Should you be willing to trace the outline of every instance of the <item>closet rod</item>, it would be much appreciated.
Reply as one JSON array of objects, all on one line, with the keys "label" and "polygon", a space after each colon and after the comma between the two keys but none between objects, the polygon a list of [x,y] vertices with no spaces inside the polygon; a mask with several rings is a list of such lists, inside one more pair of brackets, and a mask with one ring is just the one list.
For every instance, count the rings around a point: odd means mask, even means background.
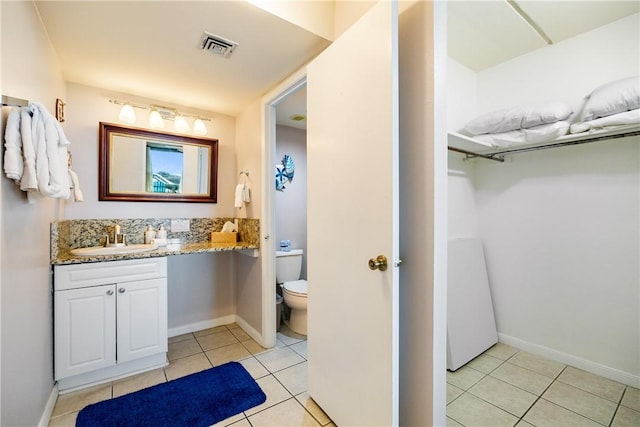
[{"label": "closet rod", "polygon": [[507,154],[514,154],[532,151],[535,151],[552,148],[557,148],[566,146],[579,145],[587,143],[633,136],[640,135],[640,130],[637,130],[628,132],[610,135],[594,136],[584,139],[572,141],[566,141],[550,144],[538,146],[530,147],[517,148],[495,152],[490,155],[503,156]]},{"label": "closet rod", "polygon": [[504,157],[495,156],[494,154],[490,155],[485,155],[454,147],[448,146],[448,150],[464,154],[469,158],[479,157],[485,159],[492,160],[500,162],[504,162]]},{"label": "closet rod", "polygon": [[2,106],[8,106],[23,107],[28,106],[29,102],[28,100],[12,97],[6,95],[2,95]]}]

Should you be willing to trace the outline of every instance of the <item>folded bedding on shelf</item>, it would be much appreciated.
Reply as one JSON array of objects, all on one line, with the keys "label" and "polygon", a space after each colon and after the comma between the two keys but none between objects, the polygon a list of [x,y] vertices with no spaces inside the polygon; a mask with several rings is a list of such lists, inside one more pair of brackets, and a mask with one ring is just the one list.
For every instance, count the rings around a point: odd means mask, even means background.
[{"label": "folded bedding on shelf", "polygon": [[588,121],[571,124],[570,133],[575,134],[597,129],[605,129],[609,127],[624,125],[640,124],[640,109],[636,109],[607,116]]},{"label": "folded bedding on shelf", "polygon": [[465,130],[473,135],[504,133],[510,131],[530,128],[560,121],[567,119],[573,112],[571,106],[563,102],[557,101],[522,106],[509,108],[493,111],[482,115],[472,120],[465,125]]},{"label": "folded bedding on shelf", "polygon": [[474,136],[474,139],[490,144],[494,147],[499,148],[506,148],[518,145],[541,143],[550,141],[566,134],[570,127],[569,121],[558,121],[558,122],[541,125],[526,129],[519,129],[506,132],[478,135]]},{"label": "folded bedding on shelf", "polygon": [[606,83],[596,88],[587,96],[580,115],[580,121],[585,122],[640,108],[640,76],[635,76]]}]

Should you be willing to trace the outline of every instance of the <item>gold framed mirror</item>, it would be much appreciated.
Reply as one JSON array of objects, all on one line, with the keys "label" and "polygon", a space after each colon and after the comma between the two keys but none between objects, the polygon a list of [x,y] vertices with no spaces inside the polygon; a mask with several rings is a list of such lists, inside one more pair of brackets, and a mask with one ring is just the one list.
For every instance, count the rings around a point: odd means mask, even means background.
[{"label": "gold framed mirror", "polygon": [[217,203],[218,140],[148,130],[100,122],[99,129],[99,201],[177,202],[192,202]]}]

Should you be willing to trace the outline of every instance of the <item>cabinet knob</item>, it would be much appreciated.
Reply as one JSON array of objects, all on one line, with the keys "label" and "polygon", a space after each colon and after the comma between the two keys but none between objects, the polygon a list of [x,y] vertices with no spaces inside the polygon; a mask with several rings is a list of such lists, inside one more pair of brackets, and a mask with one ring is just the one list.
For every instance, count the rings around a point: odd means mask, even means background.
[{"label": "cabinet knob", "polygon": [[114,294],[113,290],[109,289],[111,290],[109,290],[105,293],[109,296],[113,295]]},{"label": "cabinet knob", "polygon": [[119,288],[118,291],[119,293],[123,293],[125,292],[125,288]]}]

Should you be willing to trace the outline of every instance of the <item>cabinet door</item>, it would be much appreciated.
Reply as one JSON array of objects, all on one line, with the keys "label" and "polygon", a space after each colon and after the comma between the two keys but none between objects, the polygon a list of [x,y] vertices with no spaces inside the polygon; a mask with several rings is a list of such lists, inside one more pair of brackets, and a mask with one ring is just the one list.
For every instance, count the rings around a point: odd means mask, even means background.
[{"label": "cabinet door", "polygon": [[166,278],[121,283],[117,285],[118,300],[117,309],[117,332],[118,336],[117,353],[118,363],[121,363],[167,351],[168,344],[167,337],[167,299]]},{"label": "cabinet door", "polygon": [[116,361],[115,347],[116,335],[116,304],[115,285],[104,285],[93,287],[61,291],[56,291],[54,296],[55,312],[54,322],[55,346],[55,379],[59,379],[115,365]]}]

